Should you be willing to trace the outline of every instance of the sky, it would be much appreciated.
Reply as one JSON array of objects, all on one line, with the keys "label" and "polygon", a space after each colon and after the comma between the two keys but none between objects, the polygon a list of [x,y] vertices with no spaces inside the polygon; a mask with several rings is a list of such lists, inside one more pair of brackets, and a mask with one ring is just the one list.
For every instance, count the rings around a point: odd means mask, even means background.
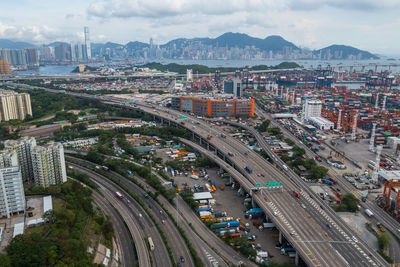
[{"label": "sky", "polygon": [[0,16],[0,38],[31,42],[38,45],[55,41],[79,42],[83,40],[83,26],[89,26],[92,42],[105,42],[109,41],[124,44],[130,41],[139,41],[148,43],[151,37],[156,44],[163,44],[170,40],[178,38],[209,37],[214,38],[226,32],[238,32],[261,38],[271,35],[279,35],[301,47],[313,49],[318,49],[333,44],[342,44],[349,45],[381,55],[400,56],[400,0],[0,0],[1,9]]}]

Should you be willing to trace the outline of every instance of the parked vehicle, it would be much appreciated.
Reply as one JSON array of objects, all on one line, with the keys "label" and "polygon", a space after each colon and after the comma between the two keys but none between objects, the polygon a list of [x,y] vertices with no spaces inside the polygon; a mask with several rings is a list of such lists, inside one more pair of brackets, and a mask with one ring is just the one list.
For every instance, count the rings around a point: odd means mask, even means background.
[{"label": "parked vehicle", "polygon": [[369,217],[373,216],[373,214],[371,210],[370,209],[366,209],[365,212],[365,214]]}]

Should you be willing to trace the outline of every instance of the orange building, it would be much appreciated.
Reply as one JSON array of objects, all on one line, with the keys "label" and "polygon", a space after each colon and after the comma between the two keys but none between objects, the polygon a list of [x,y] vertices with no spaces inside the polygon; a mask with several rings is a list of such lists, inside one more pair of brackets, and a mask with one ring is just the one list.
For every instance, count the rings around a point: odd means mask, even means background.
[{"label": "orange building", "polygon": [[11,73],[9,63],[6,62],[2,60],[0,60],[0,75],[9,75]]},{"label": "orange building", "polygon": [[255,103],[254,100],[215,100],[205,99],[190,97],[182,97],[178,97],[172,98],[171,105],[172,108],[180,111],[192,113],[198,115],[213,117],[236,116],[254,116],[254,107]]}]

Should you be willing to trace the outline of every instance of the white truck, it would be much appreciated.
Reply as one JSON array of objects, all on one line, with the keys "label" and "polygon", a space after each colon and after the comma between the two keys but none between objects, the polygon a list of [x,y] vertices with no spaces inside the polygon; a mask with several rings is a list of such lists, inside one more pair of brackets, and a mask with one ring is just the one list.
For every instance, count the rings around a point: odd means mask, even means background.
[{"label": "white truck", "polygon": [[365,212],[365,214],[369,217],[373,216],[373,214],[371,210],[370,209],[366,209]]}]

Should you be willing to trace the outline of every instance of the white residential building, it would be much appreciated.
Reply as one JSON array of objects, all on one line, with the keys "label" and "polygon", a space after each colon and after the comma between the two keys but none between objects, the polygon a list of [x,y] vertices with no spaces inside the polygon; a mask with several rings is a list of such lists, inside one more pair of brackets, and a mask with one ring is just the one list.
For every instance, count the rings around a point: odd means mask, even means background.
[{"label": "white residential building", "polygon": [[22,177],[24,182],[33,182],[34,177],[33,176],[33,171],[31,155],[32,155],[32,149],[36,146],[36,142],[35,138],[31,137],[24,137],[18,140],[9,140],[5,141],[5,148],[9,150],[15,150],[17,154],[19,165],[21,168]]},{"label": "white residential building", "polygon": [[0,151],[0,168],[5,168],[18,166],[18,161],[17,152],[14,150],[2,150],[4,151]]},{"label": "white residential building", "polygon": [[10,217],[10,215],[24,212],[25,208],[25,199],[20,167],[10,167],[8,168],[0,168],[0,217]]},{"label": "white residential building", "polygon": [[38,146],[33,149],[32,154],[33,175],[35,184],[45,187],[56,184],[65,182],[67,181],[65,163],[63,146],[58,143],[52,142],[44,146]]},{"label": "white residential building", "polygon": [[7,121],[15,119],[21,120],[25,120],[26,115],[32,115],[32,111],[31,104],[30,95],[26,93],[17,93],[13,91],[7,90],[0,90],[0,121]]}]

